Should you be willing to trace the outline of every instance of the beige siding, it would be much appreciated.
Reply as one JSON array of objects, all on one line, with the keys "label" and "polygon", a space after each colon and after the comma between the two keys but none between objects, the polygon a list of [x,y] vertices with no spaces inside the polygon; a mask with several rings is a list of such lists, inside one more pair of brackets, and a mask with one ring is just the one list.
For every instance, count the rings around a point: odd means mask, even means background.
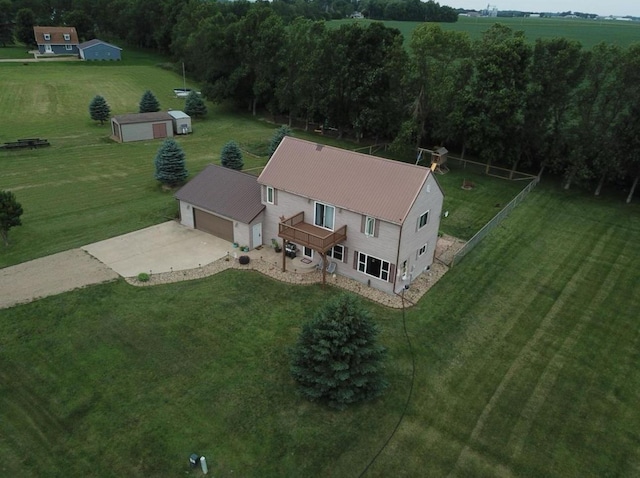
[{"label": "beige siding", "polygon": [[[353,268],[353,257],[354,251],[359,251],[389,262],[395,265],[399,236],[400,226],[385,222],[380,222],[378,237],[367,237],[361,230],[362,215],[336,207],[334,229],[347,225],[347,241],[343,244],[347,249],[347,255],[342,263],[338,263],[336,273],[352,278],[360,282],[366,283],[369,278],[372,286],[388,292],[392,291],[392,277],[388,283],[362,273]],[[302,211],[305,215],[305,222],[313,223],[315,202],[299,196],[283,191],[277,191],[277,205],[267,204],[263,197],[263,201],[267,207],[265,211],[265,220],[263,224],[263,240],[264,244],[270,244],[272,238],[277,238],[278,232],[278,224],[282,216],[289,217]],[[318,260],[319,256],[314,253],[314,260]]]},{"label": "beige siding", "polygon": [[[263,243],[265,243],[265,233],[264,214],[260,213],[250,224],[245,224],[234,220],[234,241],[238,243],[241,247],[245,245],[251,248],[255,248],[258,244],[252,244],[252,226],[257,223],[263,222]],[[270,244],[270,237],[269,242]]]},{"label": "beige siding", "polygon": [[[398,263],[398,270],[399,274],[404,259],[408,262],[408,274],[404,281],[401,276],[397,278],[396,291],[400,290],[404,285],[409,283],[424,271],[432,264],[435,252],[443,203],[443,195],[434,177],[430,175],[409,213],[402,229],[402,241]],[[417,231],[419,217],[428,210],[429,212],[429,220],[426,226]],[[423,255],[417,258],[417,252],[426,243],[428,248]]]},{"label": "beige siding", "polygon": [[164,123],[166,124],[167,131],[167,137],[173,137],[172,121],[168,120],[166,121],[158,121],[151,123],[139,123],[125,124],[121,125],[122,136],[121,140],[124,142],[154,139],[153,132],[153,124]]},{"label": "beige siding", "polygon": [[185,226],[192,228],[194,228],[193,213],[193,209],[191,205],[185,202],[180,201],[180,223]]}]

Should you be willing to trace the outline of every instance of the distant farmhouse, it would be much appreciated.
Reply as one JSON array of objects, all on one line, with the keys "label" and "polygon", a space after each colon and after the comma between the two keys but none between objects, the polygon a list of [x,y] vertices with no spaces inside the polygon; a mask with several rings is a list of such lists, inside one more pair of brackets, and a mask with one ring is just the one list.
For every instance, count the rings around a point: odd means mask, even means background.
[{"label": "distant farmhouse", "polygon": [[61,55],[76,55],[80,52],[78,48],[79,44],[78,36],[75,27],[62,27],[40,26],[33,26],[35,40],[40,54]]},{"label": "distant farmhouse", "polygon": [[94,39],[82,43],[78,46],[80,58],[87,61],[114,60],[121,60],[121,54],[122,48],[121,48],[98,39]]}]

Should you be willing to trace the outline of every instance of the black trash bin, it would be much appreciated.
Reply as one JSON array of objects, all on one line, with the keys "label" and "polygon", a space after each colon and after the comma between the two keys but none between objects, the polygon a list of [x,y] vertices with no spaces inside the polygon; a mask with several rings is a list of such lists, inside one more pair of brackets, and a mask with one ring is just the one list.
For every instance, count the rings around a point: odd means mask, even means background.
[{"label": "black trash bin", "polygon": [[194,453],[192,454],[191,454],[189,458],[189,462],[192,468],[196,468],[198,465],[200,460],[200,456],[198,454]]}]

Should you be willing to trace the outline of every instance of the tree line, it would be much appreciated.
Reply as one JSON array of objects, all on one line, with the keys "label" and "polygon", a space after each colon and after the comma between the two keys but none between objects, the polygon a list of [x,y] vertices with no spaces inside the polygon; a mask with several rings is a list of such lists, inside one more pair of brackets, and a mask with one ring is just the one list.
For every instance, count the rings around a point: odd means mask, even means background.
[{"label": "tree line", "polygon": [[[565,188],[577,183],[592,186],[597,195],[605,185],[632,185],[631,196],[640,176],[638,149],[640,121],[640,44],[625,48],[603,43],[587,51],[577,42],[563,38],[541,39],[530,45],[522,33],[496,23],[475,42],[464,32],[444,31],[436,24],[426,23],[418,26],[406,42],[399,31],[379,23],[349,23],[335,26],[320,19],[332,8],[326,1],[218,2],[194,0],[57,0],[70,6],[54,10],[63,22],[86,15],[94,32],[118,38],[171,55],[178,65],[184,63],[190,77],[202,83],[202,93],[213,102],[229,101],[256,114],[260,110],[308,128],[334,130],[336,135],[390,142],[398,151],[440,145],[477,155],[481,160],[513,168],[550,171],[563,176]],[[25,11],[25,5],[52,5],[56,0],[12,0],[13,12]],[[117,15],[100,15],[96,12],[117,11]]]}]

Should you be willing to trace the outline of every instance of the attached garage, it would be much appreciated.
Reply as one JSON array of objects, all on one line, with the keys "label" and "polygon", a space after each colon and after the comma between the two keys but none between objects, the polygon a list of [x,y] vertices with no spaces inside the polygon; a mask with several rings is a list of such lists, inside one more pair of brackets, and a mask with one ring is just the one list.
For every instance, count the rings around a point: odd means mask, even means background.
[{"label": "attached garage", "polygon": [[265,243],[262,237],[262,225],[265,207],[261,200],[261,189],[255,176],[216,165],[209,165],[177,192],[175,196],[180,205],[180,223],[186,226],[204,231],[228,241],[253,249]]},{"label": "attached garage", "polygon": [[234,242],[234,235],[233,233],[234,225],[233,221],[215,215],[194,207],[193,210],[194,228],[214,235],[230,242]]},{"label": "attached garage", "polygon": [[112,129],[112,139],[119,142],[125,142],[167,138],[168,137],[173,137],[173,119],[167,112],[155,112],[151,113],[144,113],[117,115],[112,117],[111,121]]}]

